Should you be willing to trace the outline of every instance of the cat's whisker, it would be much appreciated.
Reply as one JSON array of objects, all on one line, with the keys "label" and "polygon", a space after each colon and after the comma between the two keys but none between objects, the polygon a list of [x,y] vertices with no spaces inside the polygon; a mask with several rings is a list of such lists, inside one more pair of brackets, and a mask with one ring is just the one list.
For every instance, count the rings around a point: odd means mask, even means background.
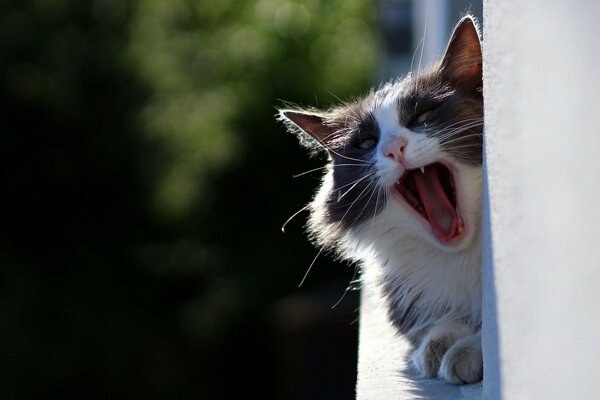
[{"label": "cat's whisker", "polygon": [[372,171],[362,176],[351,182],[345,184],[341,186],[337,187],[337,190],[343,189],[365,179],[369,177],[372,177],[376,172],[374,171]]},{"label": "cat's whisker", "polygon": [[326,89],[329,94],[331,95],[341,103],[346,109],[350,111],[351,109],[350,105],[348,102],[344,101],[339,97],[333,93],[333,92],[328,89]]},{"label": "cat's whisker", "polygon": [[376,187],[377,185],[377,195],[375,201],[375,206],[373,209],[373,214],[371,218],[371,226],[369,232],[369,236],[371,236],[375,223],[377,212],[379,209],[378,204],[379,206],[379,200],[383,190],[384,194],[384,198],[386,197],[387,193],[387,188],[385,188],[379,183],[381,182],[377,182]]},{"label": "cat's whisker", "polygon": [[463,148],[475,147],[480,148],[481,146],[481,144],[464,144],[466,145],[452,146],[446,146],[442,145],[445,149],[450,150],[455,150]]},{"label": "cat's whisker", "polygon": [[423,42],[423,46],[422,44],[419,60],[418,72],[419,71],[420,73],[421,69],[421,64],[425,45],[424,42],[426,38],[427,34],[427,29],[429,13],[429,0],[425,0],[427,1],[426,5],[425,18],[424,23]]},{"label": "cat's whisker", "polygon": [[363,193],[369,188],[371,193],[365,204],[356,218],[356,220],[360,219],[360,218],[364,213],[366,209],[367,205],[371,204],[371,200],[376,191],[377,195],[375,201],[375,206],[373,209],[373,218],[371,228],[372,229],[375,217],[379,209],[378,205],[382,187],[378,178],[367,185],[361,194],[351,205],[348,210],[353,207],[355,202],[360,198],[366,196],[366,193]]},{"label": "cat's whisker", "polygon": [[[340,226],[348,214],[351,209],[353,208],[357,201],[361,199],[365,196],[365,192],[367,192],[374,183],[372,180],[361,192],[354,200],[347,209],[338,223],[338,226]],[[360,218],[360,213],[359,215],[356,219]]]},{"label": "cat's whisker", "polygon": [[[467,126],[460,128],[441,136],[435,136],[438,142],[443,143],[447,143],[452,141],[459,140],[463,139],[467,137],[482,136],[482,132],[476,132],[478,131],[473,132],[473,130],[477,128],[477,124],[472,126]],[[465,135],[464,136],[463,132],[471,132]]]},{"label": "cat's whisker", "polygon": [[[418,43],[413,52],[413,55],[411,59],[410,71],[407,75],[412,73],[414,64],[414,61],[418,50],[419,51],[420,50],[419,48],[421,47],[421,55],[422,53],[422,48],[424,45],[424,43],[425,37],[423,36]],[[416,86],[416,81],[415,83],[415,88]]]},{"label": "cat's whisker", "polygon": [[[364,163],[358,164],[351,163],[347,163],[349,164],[336,164],[332,166],[333,168],[349,166],[366,167],[368,166]],[[371,162],[369,162],[369,164],[374,164]]]},{"label": "cat's whisker", "polygon": [[355,282],[357,273],[358,273],[358,267],[356,267],[355,266],[353,275],[350,281],[348,286],[347,286],[342,295],[338,300],[331,308],[332,309],[339,305],[349,291],[353,290],[352,284]]},{"label": "cat's whisker", "polygon": [[452,119],[444,123],[441,123],[435,124],[440,127],[440,129],[450,128],[450,127],[466,123],[468,123],[476,121],[483,121],[483,118],[479,117],[473,118],[462,118],[463,114],[458,114]]},{"label": "cat's whisker", "polygon": [[[292,176],[293,178],[297,178],[311,173],[331,167],[330,165],[326,165],[321,167],[316,168],[293,175]],[[365,167],[365,165],[363,164],[336,164],[332,166],[334,167],[332,168],[343,167],[353,166],[360,167]]]},{"label": "cat's whisker", "polygon": [[342,194],[338,196],[337,200],[338,202],[344,197],[351,191],[361,182],[366,179],[373,176],[375,172],[372,172],[360,178],[355,181],[345,185],[342,186],[338,189],[342,189],[350,185],[352,185],[349,189]]},{"label": "cat's whisker", "polygon": [[366,160],[363,160],[347,156],[343,155],[336,151],[332,148],[328,146],[326,146],[327,149],[336,155],[340,157],[348,160],[360,162],[365,164],[366,165],[370,165],[374,164],[374,162]]},{"label": "cat's whisker", "polygon": [[462,124],[474,122],[482,122],[483,118],[479,117],[467,118],[463,118],[463,115],[459,114],[459,115],[455,116],[455,118],[443,124],[440,124],[444,127],[449,127]]},{"label": "cat's whisker", "polygon": [[[365,203],[365,204],[361,210],[357,218],[358,219],[362,216],[365,211],[367,206],[371,203],[371,198],[372,200],[373,195],[378,187],[377,181],[373,181],[373,190],[371,190],[371,195],[370,193],[369,197]],[[375,210],[377,210],[377,207],[375,207]]]},{"label": "cat's whisker", "polygon": [[463,130],[462,135],[455,135],[451,137],[445,139],[438,142],[441,146],[443,146],[457,142],[468,142],[466,141],[472,142],[478,138],[481,139],[483,134],[479,133],[467,133],[471,130],[468,129],[464,131]]},{"label": "cat's whisker", "polygon": [[444,147],[445,146],[452,143],[463,140],[473,137],[482,137],[482,134],[478,133],[472,133],[474,134],[470,134],[458,137],[453,138],[449,140],[447,140],[441,143]]},{"label": "cat's whisker", "polygon": [[437,137],[443,137],[447,135],[452,135],[458,130],[464,129],[467,127],[471,127],[483,125],[483,121],[459,121],[451,125],[444,126],[440,127],[438,126],[431,126],[426,130],[434,131]]},{"label": "cat's whisker", "polygon": [[350,287],[347,287],[344,291],[342,295],[338,300],[331,308],[332,309],[333,309],[338,305],[340,304],[342,300],[343,300],[350,289]]},{"label": "cat's whisker", "polygon": [[297,178],[311,173],[325,169],[329,167],[330,166],[326,165],[321,167],[320,167],[305,171],[304,172],[292,175],[292,178]]},{"label": "cat's whisker", "polygon": [[435,132],[435,137],[441,140],[446,138],[457,134],[464,130],[483,125],[483,120],[465,121],[460,121],[451,125],[443,127],[433,126],[428,127],[427,131]]},{"label": "cat's whisker", "polygon": [[316,262],[319,256],[320,256],[324,249],[322,248],[321,248],[309,266],[302,279],[298,286],[299,288],[302,286],[311,270],[313,266]]},{"label": "cat's whisker", "polygon": [[285,229],[288,223],[301,213],[308,210],[310,206],[311,205],[306,205],[299,210],[297,211],[285,221],[281,228],[282,233],[285,233]]},{"label": "cat's whisker", "polygon": [[475,124],[482,124],[484,120],[480,119],[462,119],[450,124],[443,125],[438,128],[440,131],[445,132],[452,128],[457,127],[459,128],[466,125]]}]

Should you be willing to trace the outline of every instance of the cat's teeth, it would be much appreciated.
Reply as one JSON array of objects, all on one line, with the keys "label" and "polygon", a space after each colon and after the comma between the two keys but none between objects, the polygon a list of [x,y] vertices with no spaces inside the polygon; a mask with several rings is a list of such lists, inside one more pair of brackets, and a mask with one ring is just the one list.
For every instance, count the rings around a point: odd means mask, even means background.
[{"label": "cat's teeth", "polygon": [[420,168],[420,169],[423,174],[425,174],[425,171],[423,166],[421,167]]}]

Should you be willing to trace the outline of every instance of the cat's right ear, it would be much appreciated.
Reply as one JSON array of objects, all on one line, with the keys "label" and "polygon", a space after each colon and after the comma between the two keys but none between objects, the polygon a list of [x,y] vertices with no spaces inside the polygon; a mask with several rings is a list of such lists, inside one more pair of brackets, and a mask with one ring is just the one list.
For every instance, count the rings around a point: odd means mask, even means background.
[{"label": "cat's right ear", "polygon": [[[298,135],[302,144],[307,147],[312,148],[316,147],[316,144],[328,149],[336,131],[327,121],[327,117],[319,113],[299,110],[279,110],[279,120],[283,122],[291,132]],[[306,133],[312,140],[306,140]]]},{"label": "cat's right ear", "polygon": [[483,85],[482,80],[482,53],[480,37],[476,22],[472,16],[465,16],[456,26],[449,42],[441,64],[442,70],[446,78],[460,88],[466,91],[481,91]]}]

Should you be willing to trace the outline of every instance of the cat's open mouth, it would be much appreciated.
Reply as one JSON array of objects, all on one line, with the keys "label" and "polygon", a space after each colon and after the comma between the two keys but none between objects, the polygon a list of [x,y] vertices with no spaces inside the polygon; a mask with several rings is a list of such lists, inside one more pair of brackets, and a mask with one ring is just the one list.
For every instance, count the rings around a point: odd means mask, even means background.
[{"label": "cat's open mouth", "polygon": [[464,229],[464,223],[457,209],[457,199],[454,178],[450,170],[442,164],[436,162],[421,168],[406,171],[394,186],[396,190],[413,210],[427,221],[431,227],[433,234],[442,242],[447,242],[461,235]]}]

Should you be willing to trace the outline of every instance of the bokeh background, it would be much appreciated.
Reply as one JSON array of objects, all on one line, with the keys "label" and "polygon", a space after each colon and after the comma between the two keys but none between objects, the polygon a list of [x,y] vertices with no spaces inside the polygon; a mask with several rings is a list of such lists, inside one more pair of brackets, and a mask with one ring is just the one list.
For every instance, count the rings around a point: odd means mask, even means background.
[{"label": "bokeh background", "polygon": [[[385,34],[408,32],[386,28],[381,4],[362,0],[137,0],[0,0],[0,211],[0,397],[4,399],[80,398],[101,399],[221,399],[225,398],[352,399],[356,377],[358,292],[353,289],[354,267],[332,261],[326,254],[318,257],[302,287],[297,287],[317,253],[302,233],[306,215],[298,216],[281,232],[284,221],[308,202],[319,181],[319,172],[293,179],[293,175],[324,165],[324,158],[310,158],[275,120],[275,107],[287,102],[324,107],[365,92],[382,77],[382,54],[405,51],[386,44]],[[412,49],[414,39],[403,41]]]}]

